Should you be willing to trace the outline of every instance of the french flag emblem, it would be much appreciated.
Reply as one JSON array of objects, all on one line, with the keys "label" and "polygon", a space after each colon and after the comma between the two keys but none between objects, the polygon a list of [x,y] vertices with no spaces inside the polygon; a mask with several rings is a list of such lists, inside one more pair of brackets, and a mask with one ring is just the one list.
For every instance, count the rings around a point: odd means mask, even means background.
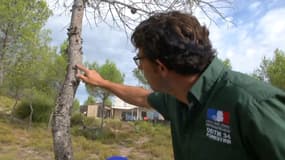
[{"label": "french flag emblem", "polygon": [[230,125],[230,114],[231,113],[227,112],[224,111],[211,108],[208,108],[207,113],[207,119],[210,120],[217,122],[220,122],[228,125],[229,123]]}]

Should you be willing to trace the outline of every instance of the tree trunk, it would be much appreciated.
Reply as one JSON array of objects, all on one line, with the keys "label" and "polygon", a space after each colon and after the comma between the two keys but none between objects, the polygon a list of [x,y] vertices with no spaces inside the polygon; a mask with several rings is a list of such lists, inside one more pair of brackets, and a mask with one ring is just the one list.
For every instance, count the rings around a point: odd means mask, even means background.
[{"label": "tree trunk", "polygon": [[2,48],[0,48],[0,85],[4,84],[3,83],[4,77],[4,71],[5,67],[4,62],[4,57],[6,53],[6,51],[8,44],[8,37],[9,29],[7,28],[4,33],[3,44],[2,43]]},{"label": "tree trunk", "polygon": [[70,119],[71,115],[72,105],[77,88],[79,84],[79,80],[77,80],[75,76],[77,71],[75,68],[75,64],[82,64],[82,38],[81,40],[82,23],[84,11],[84,0],[75,0],[72,9],[72,14],[70,27],[68,30],[69,41],[68,52],[68,61],[69,61],[68,65],[67,72],[63,85],[57,98],[56,104],[53,116],[52,128],[54,149],[55,159],[58,160],[73,160],[73,156],[71,139],[70,130]]},{"label": "tree trunk", "polygon": [[33,110],[34,112],[33,107],[31,102],[30,105],[30,112],[28,126],[28,130],[30,130],[32,126],[32,122]]},{"label": "tree trunk", "polygon": [[18,103],[18,99],[16,96],[15,101],[15,102],[12,108],[11,114],[10,115],[10,119],[12,119],[15,115],[15,113],[16,107]]},{"label": "tree trunk", "polygon": [[105,101],[104,103],[105,99],[103,99],[101,113],[101,120],[100,129],[103,129],[103,126],[105,114]]},{"label": "tree trunk", "polygon": [[49,118],[48,124],[47,127],[49,131],[51,129],[53,117],[54,111],[51,111]]}]

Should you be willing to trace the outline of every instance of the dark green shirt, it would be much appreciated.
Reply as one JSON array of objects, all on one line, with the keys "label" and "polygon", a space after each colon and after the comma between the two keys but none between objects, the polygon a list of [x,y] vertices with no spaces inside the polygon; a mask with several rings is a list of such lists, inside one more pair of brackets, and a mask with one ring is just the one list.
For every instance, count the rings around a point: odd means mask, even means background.
[{"label": "dark green shirt", "polygon": [[174,97],[166,94],[154,92],[147,98],[152,107],[162,114],[166,119],[170,120],[174,154],[176,160],[272,160],[285,160],[285,94],[283,91],[243,74],[226,69],[221,61],[215,58],[191,89],[188,94],[188,100],[193,103],[189,106],[179,101]]}]

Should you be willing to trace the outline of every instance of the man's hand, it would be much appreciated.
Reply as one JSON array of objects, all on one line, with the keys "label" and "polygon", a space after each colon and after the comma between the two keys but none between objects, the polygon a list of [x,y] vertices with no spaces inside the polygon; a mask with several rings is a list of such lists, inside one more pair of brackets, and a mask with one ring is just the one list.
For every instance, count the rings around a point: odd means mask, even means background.
[{"label": "man's hand", "polygon": [[94,70],[90,70],[81,65],[77,64],[76,66],[80,71],[84,72],[84,74],[78,73],[77,73],[76,77],[80,79],[84,82],[90,84],[90,85],[101,86],[102,84],[105,80]]}]

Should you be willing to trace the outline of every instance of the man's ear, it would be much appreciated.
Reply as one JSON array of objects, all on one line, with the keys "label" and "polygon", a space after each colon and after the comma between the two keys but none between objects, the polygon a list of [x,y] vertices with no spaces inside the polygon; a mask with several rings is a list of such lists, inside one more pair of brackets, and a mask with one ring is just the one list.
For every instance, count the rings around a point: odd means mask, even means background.
[{"label": "man's ear", "polygon": [[156,61],[159,73],[164,77],[166,77],[169,71],[168,69],[160,60],[156,59],[155,61]]}]

